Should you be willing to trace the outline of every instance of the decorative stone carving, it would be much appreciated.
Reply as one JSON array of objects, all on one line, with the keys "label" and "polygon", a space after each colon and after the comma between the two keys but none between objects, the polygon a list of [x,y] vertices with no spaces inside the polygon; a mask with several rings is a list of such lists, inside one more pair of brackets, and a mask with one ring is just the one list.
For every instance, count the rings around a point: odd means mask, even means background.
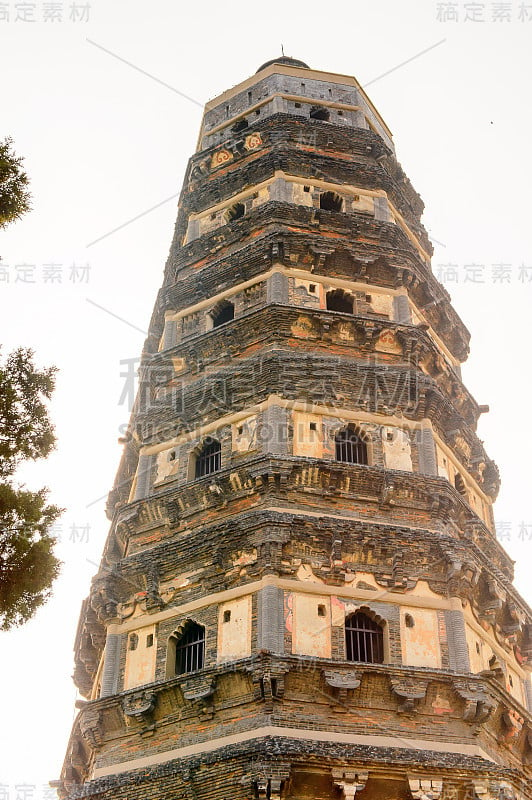
[{"label": "decorative stone carving", "polygon": [[246,785],[251,784],[259,800],[281,800],[282,791],[290,777],[291,764],[279,761],[273,762],[262,762],[258,761],[252,763],[249,770],[242,779],[241,784]]},{"label": "decorative stone carving", "polygon": [[80,715],[79,722],[80,731],[83,738],[93,749],[102,743],[102,720],[100,711],[86,707]]},{"label": "decorative stone carving", "polygon": [[442,793],[443,782],[441,778],[428,777],[428,778],[408,776],[409,787],[413,800],[439,800]]},{"label": "decorative stone carving", "polygon": [[505,731],[503,739],[506,744],[510,746],[517,740],[521,732],[524,723],[524,719],[515,709],[506,709],[503,713],[501,717]]},{"label": "decorative stone carving", "polygon": [[390,680],[392,691],[399,700],[397,713],[416,714],[419,702],[425,698],[428,685],[428,679],[423,679],[404,677],[391,677]]},{"label": "decorative stone carving", "polygon": [[525,751],[524,760],[527,765],[532,765],[532,727],[528,727],[526,734],[526,747]]},{"label": "decorative stone carving", "polygon": [[346,770],[340,769],[332,769],[332,776],[335,788],[341,789],[343,800],[354,800],[356,793],[361,791],[365,788],[369,774],[367,770],[359,770],[355,768]]},{"label": "decorative stone carving", "polygon": [[117,609],[119,602],[116,587],[117,576],[109,571],[109,574],[98,574],[92,583],[90,595],[90,605],[97,615],[99,620],[105,624],[117,618]]},{"label": "decorative stone carving", "polygon": [[330,687],[332,696],[334,709],[337,711],[346,711],[347,707],[346,703],[353,693],[353,691],[359,687],[361,682],[356,672],[352,670],[346,671],[324,670],[323,673],[327,686]]},{"label": "decorative stone carving", "polygon": [[244,145],[245,149],[249,151],[256,149],[262,145],[263,143],[261,135],[259,132],[255,132],[246,136]]},{"label": "decorative stone carving", "polygon": [[216,677],[212,676],[207,676],[199,675],[187,679],[182,682],[180,686],[181,690],[186,701],[193,703],[198,704],[201,714],[209,718],[213,716],[213,706],[214,694],[216,687]]},{"label": "decorative stone carving", "polygon": [[228,149],[222,148],[224,149],[219,150],[213,154],[210,165],[212,171],[213,170],[224,165],[233,159],[233,155]]},{"label": "decorative stone carving", "polygon": [[478,682],[458,679],[453,679],[453,686],[456,692],[464,702],[463,720],[479,725],[485,722],[492,714],[496,706],[495,700],[486,693]]},{"label": "decorative stone carving", "polygon": [[523,627],[523,636],[520,651],[520,658],[522,666],[526,668],[532,668],[532,623],[526,623]]},{"label": "decorative stone carving", "polygon": [[474,589],[479,579],[480,571],[472,562],[464,562],[452,553],[448,552],[446,554],[449,559],[447,579],[448,581],[448,589],[450,596],[460,597],[463,600],[472,600]]},{"label": "decorative stone carving", "polygon": [[513,787],[506,781],[486,779],[481,779],[473,781],[473,788],[475,796],[479,800],[517,800],[517,796]]},{"label": "decorative stone carving", "polygon": [[128,723],[132,721],[149,725],[153,724],[153,714],[157,701],[157,696],[156,692],[147,690],[141,690],[122,698],[122,709]]},{"label": "decorative stone carving", "polygon": [[484,627],[495,624],[497,612],[501,609],[506,596],[505,590],[499,586],[496,580],[490,576],[483,581],[481,594],[478,600],[477,611],[479,619],[484,625]]}]

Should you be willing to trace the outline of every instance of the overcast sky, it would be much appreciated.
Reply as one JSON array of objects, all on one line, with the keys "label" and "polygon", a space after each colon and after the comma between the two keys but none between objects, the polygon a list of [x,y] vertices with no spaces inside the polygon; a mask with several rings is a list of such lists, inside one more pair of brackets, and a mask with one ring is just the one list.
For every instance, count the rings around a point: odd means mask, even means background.
[{"label": "overcast sky", "polygon": [[58,449],[46,462],[25,471],[23,477],[32,489],[47,484],[52,500],[66,509],[57,530],[63,571],[52,600],[25,628],[0,636],[2,703],[0,734],[0,800],[44,800],[47,781],[58,777],[73,718],[72,649],[81,600],[87,593],[109,528],[103,506],[121,455],[117,439],[127,419],[133,385],[124,376],[140,353],[171,239],[185,165],[195,146],[204,102],[254,73],[260,64],[284,51],[315,68],[357,76],[392,130],[399,160],[426,204],[424,221],[435,243],[434,272],[442,278],[472,336],[471,356],[462,373],[477,401],[492,409],[480,419],[479,434],[502,470],[503,486],[495,511],[499,537],[516,562],[516,585],[530,602],[530,554],[532,545],[530,379],[529,332],[532,292],[532,258],[530,214],[530,72],[532,57],[532,4],[477,2],[478,22],[467,19],[466,4],[425,0],[318,3],[189,3],[94,0],[87,9],[83,3],[0,2],[0,138],[10,134],[30,176],[34,210],[0,236],[0,307],[4,353],[19,345],[33,347],[40,365],[56,364],[60,371],[51,410],[58,431]]}]

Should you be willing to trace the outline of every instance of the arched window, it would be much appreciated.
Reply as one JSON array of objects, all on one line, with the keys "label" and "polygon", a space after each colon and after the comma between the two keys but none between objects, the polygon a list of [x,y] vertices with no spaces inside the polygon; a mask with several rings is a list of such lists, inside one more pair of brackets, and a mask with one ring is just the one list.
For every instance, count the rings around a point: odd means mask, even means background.
[{"label": "arched window", "polygon": [[362,611],[358,611],[346,617],[345,626],[346,650],[346,660],[354,662],[377,663],[384,663],[384,640],[382,627],[373,619]]},{"label": "arched window", "polygon": [[195,477],[198,478],[205,476],[220,470],[221,466],[221,445],[219,440],[207,438],[196,457],[195,466]]},{"label": "arched window", "polygon": [[311,108],[310,114],[310,118],[325,121],[329,121],[330,117],[330,112],[325,108],[317,106]]},{"label": "arched window", "polygon": [[327,191],[320,195],[320,209],[331,211],[338,212],[342,211],[343,201],[341,197],[335,193],[331,191]]},{"label": "arched window", "polygon": [[215,307],[211,313],[212,327],[215,328],[225,323],[234,319],[234,304],[228,301],[222,301]]},{"label": "arched window", "polygon": [[229,208],[226,213],[226,219],[228,223],[235,221],[244,216],[245,212],[245,207],[243,203],[238,202]]},{"label": "arched window", "polygon": [[348,425],[336,434],[335,439],[335,444],[336,460],[342,462],[347,463],[368,465],[368,455],[367,444],[361,433],[360,429],[353,425]]},{"label": "arched window", "polygon": [[327,292],[326,297],[326,306],[327,310],[353,314],[354,304],[354,299],[351,294],[341,289],[338,289]]},{"label": "arched window", "polygon": [[205,628],[194,622],[188,622],[185,627],[180,637],[176,640],[175,649],[175,674],[179,675],[199,670],[204,666],[205,648]]}]

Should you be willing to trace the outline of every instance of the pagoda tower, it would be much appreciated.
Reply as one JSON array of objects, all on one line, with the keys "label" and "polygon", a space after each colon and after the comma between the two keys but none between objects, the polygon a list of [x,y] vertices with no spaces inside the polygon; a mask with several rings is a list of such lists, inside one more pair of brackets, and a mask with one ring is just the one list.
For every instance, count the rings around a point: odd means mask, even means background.
[{"label": "pagoda tower", "polygon": [[467,358],[469,334],[431,270],[431,244],[420,220],[424,205],[398,163],[389,129],[355,78],[311,69],[301,61],[283,57],[262,65],[255,75],[206,104],[196,153],[190,159],[181,195],[175,233],[142,358],[138,393],[108,509],[111,524],[101,564],[81,613],[76,642],[75,680],[82,695],[58,789],[61,797],[108,800],[526,800],[532,797],[532,613],[512,586],[512,562],[495,538],[492,508],[500,478],[475,431],[482,411],[461,381],[460,364]]}]

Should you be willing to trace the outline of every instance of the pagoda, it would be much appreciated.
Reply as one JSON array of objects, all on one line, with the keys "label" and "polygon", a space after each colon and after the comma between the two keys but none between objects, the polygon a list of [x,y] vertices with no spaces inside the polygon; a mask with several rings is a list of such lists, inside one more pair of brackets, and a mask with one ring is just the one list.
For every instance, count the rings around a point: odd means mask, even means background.
[{"label": "pagoda", "polygon": [[196,153],[190,159],[181,193],[174,236],[141,359],[138,390],[115,483],[108,500],[109,531],[101,563],[81,612],[75,647],[75,681],[82,694],[58,788],[61,797],[100,800],[522,800],[532,799],[532,613],[512,585],[512,562],[495,537],[492,509],[500,478],[475,430],[485,407],[477,403],[462,382],[460,366],[467,357],[469,334],[431,270],[432,245],[420,220],[424,205],[397,161],[391,132],[355,78],[313,69],[284,55],[261,66],[256,74],[206,104]]}]

